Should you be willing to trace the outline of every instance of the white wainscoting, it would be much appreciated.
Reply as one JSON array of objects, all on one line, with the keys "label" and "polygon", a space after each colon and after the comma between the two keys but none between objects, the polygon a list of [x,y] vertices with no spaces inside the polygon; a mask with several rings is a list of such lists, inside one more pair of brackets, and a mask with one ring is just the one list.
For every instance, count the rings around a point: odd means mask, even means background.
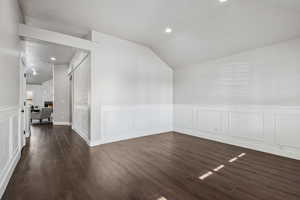
[{"label": "white wainscoting", "polygon": [[101,140],[92,142],[92,146],[107,143],[128,139],[172,131],[173,129],[172,125],[173,113],[173,104],[168,104],[158,105],[123,105],[119,106],[111,105],[101,105]]},{"label": "white wainscoting", "polygon": [[60,126],[69,126],[72,124],[69,122],[59,122],[53,121],[53,125]]},{"label": "white wainscoting", "polygon": [[276,106],[229,106],[195,105],[190,105],[174,104],[174,131],[208,139],[240,146],[292,158],[296,159],[300,159],[300,107]]},{"label": "white wainscoting", "polygon": [[11,176],[16,165],[19,160],[20,156],[21,148],[21,138],[19,130],[19,107],[0,107],[0,199],[3,194]]},{"label": "white wainscoting", "polygon": [[89,132],[89,109],[88,105],[80,106],[74,106],[72,128],[75,132],[79,135],[90,145]]}]

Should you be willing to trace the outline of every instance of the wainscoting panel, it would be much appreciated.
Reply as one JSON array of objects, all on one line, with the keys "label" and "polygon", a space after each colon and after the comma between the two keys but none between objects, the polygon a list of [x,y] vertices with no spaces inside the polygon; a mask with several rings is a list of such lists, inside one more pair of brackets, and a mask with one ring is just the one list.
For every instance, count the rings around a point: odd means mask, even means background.
[{"label": "wainscoting panel", "polygon": [[174,108],[174,124],[175,124],[179,127],[183,127],[186,129],[194,129],[194,119],[195,117],[194,108],[195,107],[191,106],[176,105]]},{"label": "wainscoting panel", "polygon": [[20,158],[21,146],[21,136],[19,130],[19,107],[0,107],[0,199],[3,194],[10,178],[15,167]]},{"label": "wainscoting panel", "polygon": [[19,117],[18,113],[14,113],[11,117],[10,124],[11,125],[10,130],[11,131],[10,133],[12,138],[11,139],[11,153],[14,154],[18,151],[20,139],[19,136]]},{"label": "wainscoting panel", "polygon": [[276,114],[275,115],[275,135],[277,144],[288,147],[293,148],[299,148],[300,150],[300,113],[296,114],[295,112],[294,114],[288,113],[278,113]]},{"label": "wainscoting panel", "polygon": [[264,121],[262,112],[255,112],[250,111],[242,112],[235,111],[233,112],[229,112],[229,132],[232,136],[239,137],[242,139],[256,140],[261,141],[263,140],[263,123]]},{"label": "wainscoting panel", "polygon": [[1,160],[0,163],[0,169],[4,169],[9,160],[10,154],[10,144],[9,146],[10,138],[10,125],[9,118],[7,119],[0,119],[0,139],[1,143],[0,148],[0,156]]},{"label": "wainscoting panel", "polygon": [[126,105],[122,106],[102,105],[101,108],[101,141],[97,142],[102,144],[117,141],[133,138],[164,132],[172,131],[172,117],[173,105]]},{"label": "wainscoting panel", "polygon": [[110,109],[106,110],[104,107],[102,115],[104,117],[102,118],[103,124],[103,137],[106,138],[116,138],[120,136],[120,133],[127,133],[134,128],[131,126],[133,125],[133,121],[132,121],[134,114],[134,110],[129,108],[117,109]]},{"label": "wainscoting panel", "polygon": [[215,110],[201,109],[197,108],[199,109],[196,109],[197,119],[196,124],[196,128],[200,131],[211,133],[222,133],[224,132],[223,119],[223,112],[221,111]]},{"label": "wainscoting panel", "polygon": [[256,150],[267,152],[300,160],[300,107],[268,106],[230,106],[194,105],[174,104],[174,131],[208,139],[249,148]]},{"label": "wainscoting panel", "polygon": [[90,143],[89,134],[89,117],[90,119],[89,113],[89,109],[88,105],[76,105],[75,107],[74,105],[73,116],[72,129],[82,137],[88,144]]}]

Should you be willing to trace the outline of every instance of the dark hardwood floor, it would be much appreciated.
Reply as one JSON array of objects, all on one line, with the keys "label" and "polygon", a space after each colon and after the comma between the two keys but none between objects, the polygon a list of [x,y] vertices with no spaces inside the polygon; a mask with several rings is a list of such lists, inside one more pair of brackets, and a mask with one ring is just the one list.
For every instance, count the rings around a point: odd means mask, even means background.
[{"label": "dark hardwood floor", "polygon": [[[21,160],[18,165],[2,199],[7,200],[167,200],[256,200],[300,200],[300,161],[293,160],[259,152],[176,133],[168,133],[108,144],[92,148],[88,147],[83,140],[68,127],[62,126],[38,125],[33,127],[32,136],[28,145],[23,151]],[[209,171],[212,171],[211,175],[202,180],[198,178]],[[214,170],[219,166],[219,172]],[[239,159],[230,161],[234,157]]]}]

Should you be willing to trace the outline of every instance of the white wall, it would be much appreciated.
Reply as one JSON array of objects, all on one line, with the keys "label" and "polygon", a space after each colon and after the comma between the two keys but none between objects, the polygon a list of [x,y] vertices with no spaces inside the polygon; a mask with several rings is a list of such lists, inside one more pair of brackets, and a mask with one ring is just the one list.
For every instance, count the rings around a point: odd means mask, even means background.
[{"label": "white wall", "polygon": [[48,101],[53,101],[54,97],[53,91],[54,93],[53,86],[53,79],[47,81],[43,83],[42,82],[42,87],[43,95],[42,93],[43,102]]},{"label": "white wall", "polygon": [[300,158],[300,146],[296,141],[300,141],[300,128],[299,124],[300,112],[300,39],[298,39],[274,45],[215,60],[201,64],[175,70],[174,75],[174,104],[175,109],[174,113],[174,124],[175,130],[181,132],[234,144],[292,157],[296,158]]},{"label": "white wall", "polygon": [[32,105],[37,106],[43,107],[45,101],[53,101],[53,81],[52,79],[50,80],[45,82],[40,85],[38,84],[27,84],[26,89],[26,91],[30,91],[33,93],[32,100]]},{"label": "white wall", "polygon": [[53,116],[53,123],[56,125],[66,125],[70,124],[70,83],[68,74],[68,70],[69,66],[67,65],[55,65],[53,69],[54,73],[53,77],[54,87],[54,95]]},{"label": "white wall", "polygon": [[271,105],[300,105],[300,87],[296,86],[300,84],[300,39],[298,39],[275,45],[250,51],[201,64],[175,70],[174,77],[174,90],[175,88],[174,98],[175,104],[220,104]]},{"label": "white wall", "polygon": [[172,85],[173,79],[173,71],[167,64],[162,61],[147,47],[100,33],[92,32],[92,40],[98,44],[93,62],[95,65],[93,73],[95,81],[95,90],[96,114],[97,133],[92,136],[94,143],[103,143],[146,135],[172,130],[172,107],[173,95]]},{"label": "white wall", "polygon": [[28,92],[32,92],[32,105],[37,106],[43,106],[43,98],[42,94],[43,96],[42,86],[38,84],[26,84],[26,93]]},{"label": "white wall", "polygon": [[1,69],[0,78],[0,154],[0,199],[6,187],[13,170],[19,159],[20,155],[21,147],[19,127],[19,112],[20,114],[19,99],[20,68],[19,64],[20,46],[18,34],[18,26],[21,16],[19,8],[16,0],[1,0],[0,3],[0,71]]},{"label": "white wall", "polygon": [[2,106],[16,106],[19,102],[19,64],[20,48],[20,44],[18,36],[18,25],[20,17],[19,9],[16,0],[2,0],[0,4],[0,25],[0,60],[1,64],[0,66],[1,70],[0,79],[0,89],[1,93],[0,104]]},{"label": "white wall", "polygon": [[[91,75],[90,68],[90,56],[81,62],[80,62],[76,64],[80,64],[73,73],[73,115],[72,128],[82,137],[88,142],[90,141],[89,129],[90,123],[90,105],[89,107],[90,99],[90,79]],[[74,56],[76,57],[80,54],[78,54]],[[74,61],[77,58],[73,58]],[[83,58],[82,56],[81,59]]]}]

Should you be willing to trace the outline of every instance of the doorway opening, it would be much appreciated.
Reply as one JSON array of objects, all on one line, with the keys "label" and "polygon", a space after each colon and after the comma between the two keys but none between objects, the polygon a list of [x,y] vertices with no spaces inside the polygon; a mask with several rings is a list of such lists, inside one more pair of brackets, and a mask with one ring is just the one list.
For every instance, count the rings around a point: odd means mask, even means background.
[{"label": "doorway opening", "polygon": [[[31,127],[44,125],[51,126],[68,126],[84,139],[89,144],[91,120],[90,119],[91,111],[90,107],[91,85],[91,53],[94,48],[93,43],[87,39],[78,38],[59,33],[24,25],[20,25],[20,29],[19,33],[23,46],[23,51],[20,61],[22,80],[20,84],[20,100],[23,106],[24,113],[22,116],[21,125],[27,138],[31,136]],[[23,146],[27,144],[24,136]]]},{"label": "doorway opening", "polygon": [[70,126],[72,122],[72,102],[73,86],[72,75],[70,67],[72,61],[77,54],[79,50],[75,48],[47,42],[33,39],[24,39],[22,42],[22,47],[23,49],[21,61],[25,80],[24,81],[23,91],[24,113],[24,118],[26,136],[29,138],[32,126],[41,125],[63,125]]}]

